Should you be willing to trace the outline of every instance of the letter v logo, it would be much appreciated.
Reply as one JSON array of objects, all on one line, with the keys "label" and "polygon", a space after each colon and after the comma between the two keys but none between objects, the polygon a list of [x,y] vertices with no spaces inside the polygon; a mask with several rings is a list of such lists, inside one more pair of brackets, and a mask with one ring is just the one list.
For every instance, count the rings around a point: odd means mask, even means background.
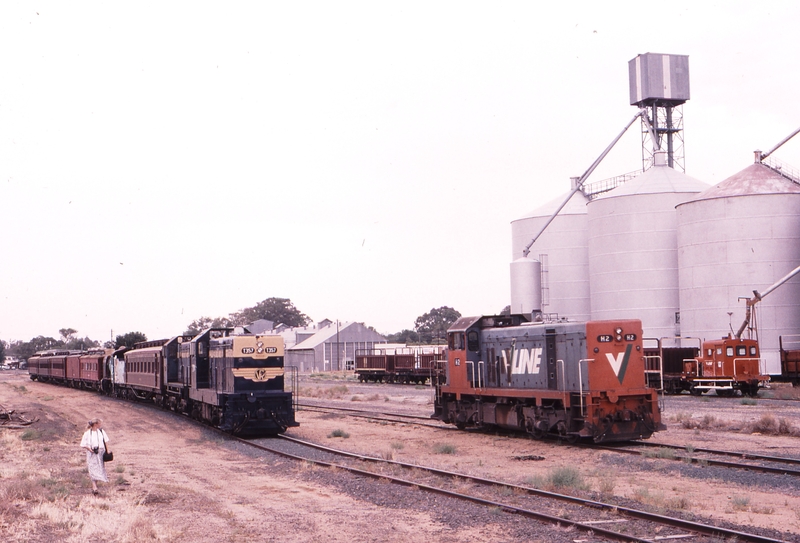
[{"label": "letter v logo", "polygon": [[611,366],[618,378],[621,385],[623,382],[632,349],[632,345],[628,344],[624,353],[620,352],[615,358],[611,353],[606,353],[606,356]]}]

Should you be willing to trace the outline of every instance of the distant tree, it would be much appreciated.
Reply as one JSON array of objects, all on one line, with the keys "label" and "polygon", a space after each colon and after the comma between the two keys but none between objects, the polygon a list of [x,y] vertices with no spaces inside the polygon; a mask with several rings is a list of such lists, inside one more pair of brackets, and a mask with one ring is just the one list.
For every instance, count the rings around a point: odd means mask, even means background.
[{"label": "distant tree", "polygon": [[186,335],[195,335],[200,333],[200,332],[209,328],[225,328],[234,326],[233,322],[228,317],[215,318],[205,317],[201,317],[188,325],[187,330],[183,333]]},{"label": "distant tree", "polygon": [[93,340],[88,337],[88,336],[83,338],[73,337],[68,341],[64,345],[66,349],[73,350],[86,350],[99,347],[101,345],[99,341]]},{"label": "distant tree", "polygon": [[0,364],[4,363],[6,358],[5,349],[6,349],[6,345],[5,341],[1,340],[0,341]]},{"label": "distant tree", "polygon": [[37,352],[60,347],[63,347],[63,342],[57,340],[51,337],[38,336],[27,342],[19,341],[12,342],[9,348],[9,352],[13,352],[14,355],[21,359],[27,360]]},{"label": "distant tree", "polygon": [[444,342],[447,330],[457,319],[461,317],[460,313],[454,309],[443,305],[442,307],[433,309],[429,312],[417,318],[415,322],[415,328],[420,337],[420,341],[427,344]]},{"label": "distant tree", "polygon": [[511,313],[511,309],[510,305],[508,305],[504,307],[499,314],[502,315],[510,315]]},{"label": "distant tree", "polygon": [[250,323],[260,319],[270,320],[276,324],[283,324],[292,327],[299,327],[304,326],[309,323],[309,318],[295,307],[290,299],[273,297],[263,300],[252,307],[246,308],[230,315],[231,321],[236,325],[242,325]]},{"label": "distant tree", "polygon": [[399,332],[385,336],[388,342],[393,343],[402,343],[406,344],[413,343],[420,343],[420,336],[416,331],[412,330],[405,329]]},{"label": "distant tree", "polygon": [[126,347],[133,347],[137,343],[147,341],[147,338],[145,334],[140,332],[130,332],[123,335],[116,335],[115,348]]},{"label": "distant tree", "polygon": [[73,337],[77,332],[77,330],[70,328],[63,328],[59,330],[60,337],[61,335],[62,340],[65,344],[69,343],[73,338]]}]

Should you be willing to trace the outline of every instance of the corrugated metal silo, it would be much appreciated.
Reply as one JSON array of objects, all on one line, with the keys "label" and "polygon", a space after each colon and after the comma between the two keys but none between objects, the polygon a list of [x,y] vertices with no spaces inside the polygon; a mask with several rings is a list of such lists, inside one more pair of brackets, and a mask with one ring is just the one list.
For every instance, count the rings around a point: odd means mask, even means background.
[{"label": "corrugated metal silo", "polygon": [[677,247],[677,218],[675,206],[691,198],[706,189],[708,185],[666,166],[664,152],[657,152],[655,166],[634,179],[590,202],[587,207],[589,273],[591,300],[591,319],[596,320],[623,318],[638,318],[642,320],[645,338],[670,338],[680,334]]},{"label": "corrugated metal silo", "polygon": [[[767,166],[757,162],[677,207],[681,319],[681,328],[684,334],[707,339],[722,337],[738,329],[744,319],[745,302],[738,298],[753,298],[753,290],[763,291],[800,264],[800,185],[789,180]],[[769,373],[780,373],[779,335],[800,334],[800,278],[795,277],[756,304],[759,344]]]},{"label": "corrugated metal silo", "polygon": [[[542,311],[578,321],[589,321],[589,295],[586,208],[587,198],[582,192],[577,191],[531,248],[529,257],[540,261],[542,268]],[[536,209],[525,217],[512,221],[512,261],[522,257],[524,249],[563,202],[568,195],[567,193]]]}]

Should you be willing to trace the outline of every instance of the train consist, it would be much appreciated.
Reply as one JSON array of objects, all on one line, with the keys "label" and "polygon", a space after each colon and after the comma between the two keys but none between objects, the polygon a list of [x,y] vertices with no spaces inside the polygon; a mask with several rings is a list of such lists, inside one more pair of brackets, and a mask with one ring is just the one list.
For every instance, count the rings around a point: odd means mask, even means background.
[{"label": "train consist", "polygon": [[[229,433],[244,436],[266,435],[283,433],[288,427],[296,426],[293,393],[284,391],[284,345],[281,336],[240,334],[229,328],[212,328],[194,336],[177,336],[170,339],[139,343],[133,349],[95,350],[85,352],[41,351],[27,361],[31,379],[96,391],[122,398],[151,403],[186,415]],[[292,388],[296,388],[296,379],[292,379]]]},{"label": "train consist", "polygon": [[425,384],[429,379],[433,382],[441,375],[444,362],[446,358],[446,346],[428,346],[415,348],[393,348],[357,350],[355,358],[355,372],[361,382],[380,382],[410,384]]},{"label": "train consist", "polygon": [[678,394],[687,391],[694,395],[700,395],[713,389],[718,396],[732,396],[739,392],[744,396],[757,396],[759,389],[769,383],[771,377],[766,372],[757,340],[738,338],[731,336],[725,338],[704,341],[700,347],[664,350],[659,346],[645,349],[648,372],[648,384],[669,394]]},{"label": "train consist", "polygon": [[460,427],[496,427],[527,432],[538,439],[550,435],[573,441],[584,439],[599,443],[645,439],[664,427],[661,422],[657,391],[646,384],[641,320],[598,321],[585,323],[555,322],[530,322],[526,314],[461,318],[448,329],[448,348],[445,382],[436,385],[434,418]]}]

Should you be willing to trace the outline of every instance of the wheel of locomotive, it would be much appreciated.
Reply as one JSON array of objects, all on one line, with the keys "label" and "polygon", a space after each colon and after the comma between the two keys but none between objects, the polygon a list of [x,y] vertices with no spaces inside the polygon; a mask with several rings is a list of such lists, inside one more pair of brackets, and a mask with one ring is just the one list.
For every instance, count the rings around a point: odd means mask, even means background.
[{"label": "wheel of locomotive", "polygon": [[701,389],[700,389],[696,387],[698,386],[694,385],[689,390],[691,395],[696,396],[701,396],[703,392]]}]

